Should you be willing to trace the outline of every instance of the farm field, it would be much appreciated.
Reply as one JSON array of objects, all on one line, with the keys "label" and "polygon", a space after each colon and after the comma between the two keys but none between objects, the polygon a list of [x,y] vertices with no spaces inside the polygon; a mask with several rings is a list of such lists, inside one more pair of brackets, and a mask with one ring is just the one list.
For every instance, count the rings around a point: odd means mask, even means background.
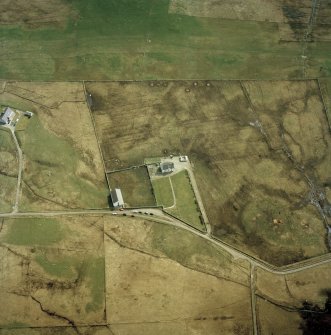
[{"label": "farm field", "polygon": [[[25,210],[45,210],[71,208],[103,208],[108,207],[107,200],[108,190],[104,175],[104,171],[96,139],[90,114],[85,101],[83,83],[38,83],[8,82],[0,96],[1,104],[32,111],[34,115],[31,119],[18,122],[16,132],[24,157],[23,179],[20,209]],[[14,163],[2,161],[8,169]]]},{"label": "farm field", "polygon": [[140,168],[131,169],[123,171],[115,172],[108,173],[108,179],[110,188],[120,188],[122,192],[123,197],[126,207],[143,207],[154,206],[156,205],[152,190],[152,186],[150,181],[146,167],[138,167]]},{"label": "farm field", "polygon": [[142,164],[145,157],[157,157],[166,154],[187,154],[193,163],[195,175],[213,231],[213,235],[269,262],[280,265],[328,252],[325,242],[326,230],[318,209],[313,206],[310,199],[316,199],[315,188],[327,195],[330,172],[330,135],[318,85],[314,80],[302,81],[199,81],[129,82],[87,83],[87,89],[92,95],[94,103],[93,117],[107,169],[117,169]]},{"label": "farm field", "polygon": [[5,335],[8,328],[21,328],[38,327],[58,327],[79,324],[96,324],[104,322],[104,256],[102,227],[98,226],[98,218],[68,217],[62,218],[37,218],[5,219],[2,223],[2,230],[0,240],[1,261],[0,290],[1,301],[7,307],[0,310],[0,333]]},{"label": "farm field", "polygon": [[16,188],[17,182],[17,175],[18,169],[16,148],[11,135],[10,132],[0,128],[0,154],[1,158],[0,163],[0,212],[10,212],[15,201]]},{"label": "farm field", "polygon": [[[25,1],[21,0],[3,1],[0,6],[1,18],[1,29],[0,78],[20,80],[110,80],[183,79],[235,79],[281,79],[315,77],[331,77],[331,65],[327,56],[331,50],[329,16],[331,4],[322,2],[314,21],[314,29],[305,43],[304,37],[309,28],[308,24],[311,13],[311,1],[278,0],[280,1],[242,0],[217,2],[209,0],[198,1],[174,0],[134,0],[129,2],[107,1],[72,0],[68,1],[52,0],[45,2],[38,0]],[[302,52],[304,43],[309,44],[303,56]]]},{"label": "farm field", "polygon": [[268,273],[262,269],[258,269],[256,273],[256,287],[258,323],[261,334],[275,333],[292,335],[293,334],[302,334],[300,327],[302,320],[299,314],[294,309],[302,307],[302,302],[308,299],[313,304],[319,305],[323,309],[326,297],[326,293],[329,289],[329,279],[331,270],[329,265],[322,265],[313,269],[298,272],[286,275],[276,275]]},{"label": "farm field", "polygon": [[162,335],[173,329],[178,329],[178,334],[217,334],[220,326],[226,334],[233,334],[233,329],[243,329],[245,334],[251,334],[251,317],[248,282],[249,267],[246,261],[235,260],[220,248],[188,232],[135,218],[115,218],[110,216],[87,215],[83,216],[59,216],[55,218],[37,218],[5,219],[0,238],[1,261],[0,294],[1,300],[8,308],[0,310],[0,334],[56,334],[60,326],[66,335],[78,331],[83,334],[104,334],[108,327],[116,335],[129,334],[137,326],[137,334],[154,334],[158,329]]}]

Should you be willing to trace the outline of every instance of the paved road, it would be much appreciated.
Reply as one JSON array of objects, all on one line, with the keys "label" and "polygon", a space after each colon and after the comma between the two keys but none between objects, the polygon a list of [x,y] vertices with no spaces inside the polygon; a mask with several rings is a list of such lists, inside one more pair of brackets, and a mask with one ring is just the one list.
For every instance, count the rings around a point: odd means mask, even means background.
[{"label": "paved road", "polygon": [[[270,273],[282,275],[294,273],[316,267],[325,264],[331,263],[331,253],[318,257],[313,258],[307,261],[290,265],[285,267],[277,268],[243,252],[224,242],[217,240],[211,236],[196,229],[184,223],[169,216],[161,210],[154,208],[149,209],[144,209],[143,212],[149,213],[153,213],[153,215],[134,213],[134,210],[126,210],[122,212],[118,212],[118,214],[134,215],[148,220],[170,225],[186,230],[220,247],[229,253],[236,259],[242,259],[248,261],[253,266],[258,267]],[[42,216],[49,217],[68,215],[70,216],[75,215],[84,215],[88,214],[103,215],[113,215],[114,212],[106,209],[102,210],[80,210],[64,211],[42,212],[20,212],[0,214],[0,217],[38,217]]]},{"label": "paved road", "polygon": [[256,306],[255,284],[255,266],[253,265],[251,265],[250,276],[250,283],[251,301],[251,305],[253,324],[253,333],[254,335],[258,335],[257,325]]}]

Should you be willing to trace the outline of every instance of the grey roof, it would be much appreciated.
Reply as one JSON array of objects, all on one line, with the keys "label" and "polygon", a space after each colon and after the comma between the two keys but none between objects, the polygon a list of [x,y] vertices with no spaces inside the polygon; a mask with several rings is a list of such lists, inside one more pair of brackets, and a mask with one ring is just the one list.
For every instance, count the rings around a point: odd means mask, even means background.
[{"label": "grey roof", "polygon": [[172,162],[163,162],[162,164],[161,162],[160,168],[161,166],[161,171],[168,172],[168,171],[172,171],[174,168],[174,163]]},{"label": "grey roof", "polygon": [[0,119],[3,123],[9,123],[8,120],[11,121],[12,121],[12,120],[15,115],[14,111],[9,107],[7,107],[4,112]]}]

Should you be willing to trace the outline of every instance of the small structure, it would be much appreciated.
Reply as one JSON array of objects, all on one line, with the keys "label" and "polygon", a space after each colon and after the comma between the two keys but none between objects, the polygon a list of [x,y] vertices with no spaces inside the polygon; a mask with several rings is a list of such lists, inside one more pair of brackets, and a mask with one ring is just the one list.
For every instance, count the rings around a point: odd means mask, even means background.
[{"label": "small structure", "polygon": [[179,159],[180,162],[187,162],[188,160],[188,156],[180,156]]},{"label": "small structure", "polygon": [[161,173],[164,174],[170,173],[174,171],[174,163],[172,162],[164,162],[160,164]]},{"label": "small structure", "polygon": [[13,120],[15,116],[15,113],[11,108],[7,107],[4,111],[0,118],[0,124],[7,125],[7,124],[10,125],[10,124]]},{"label": "small structure", "polygon": [[110,195],[114,210],[115,209],[123,208],[124,204],[122,193],[120,189],[118,188],[114,188],[110,193]]},{"label": "small structure", "polygon": [[29,111],[25,111],[24,114],[24,116],[28,116],[26,117],[31,118],[33,115],[33,113]]}]

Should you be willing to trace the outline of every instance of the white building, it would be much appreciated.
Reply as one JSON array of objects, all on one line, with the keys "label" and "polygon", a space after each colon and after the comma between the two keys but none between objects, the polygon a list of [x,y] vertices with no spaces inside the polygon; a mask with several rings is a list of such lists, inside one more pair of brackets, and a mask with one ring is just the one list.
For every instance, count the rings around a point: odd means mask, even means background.
[{"label": "white building", "polygon": [[125,205],[124,204],[122,193],[120,189],[119,188],[115,188],[110,192],[110,196],[112,201],[113,207],[116,209],[121,208]]},{"label": "white building", "polygon": [[4,111],[0,118],[0,124],[6,125],[7,124],[9,125],[13,120],[15,116],[15,113],[11,108],[7,107]]}]

